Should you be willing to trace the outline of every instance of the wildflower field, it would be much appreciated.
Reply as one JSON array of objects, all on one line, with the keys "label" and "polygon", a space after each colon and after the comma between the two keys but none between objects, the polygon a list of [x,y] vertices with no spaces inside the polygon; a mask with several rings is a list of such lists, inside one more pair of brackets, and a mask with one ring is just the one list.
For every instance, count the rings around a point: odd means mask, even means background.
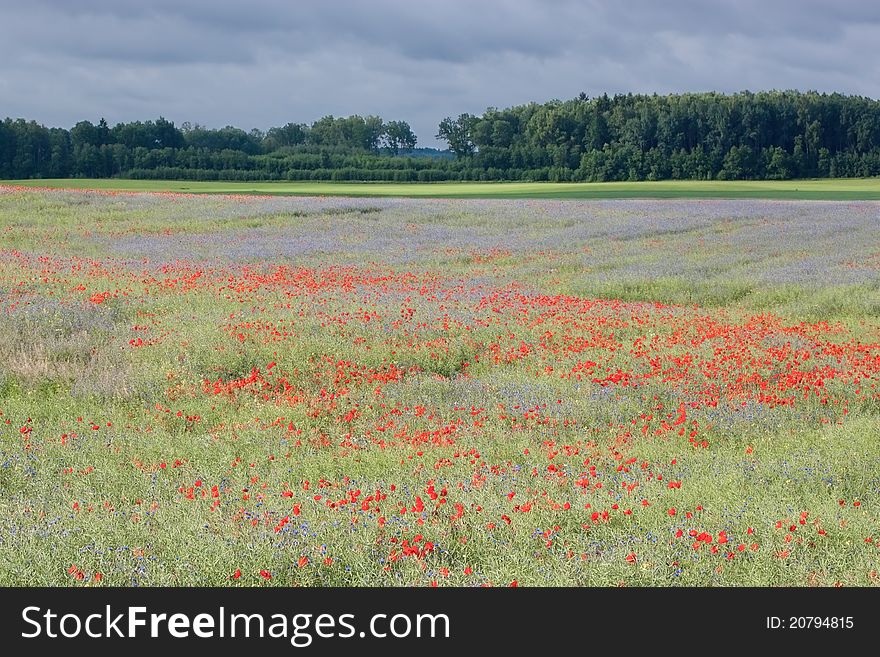
[{"label": "wildflower field", "polygon": [[703,200],[530,200],[272,197],[6,189],[0,198],[0,584],[93,586],[210,585],[251,586],[529,586],[878,585],[880,579],[880,204],[871,201]]}]

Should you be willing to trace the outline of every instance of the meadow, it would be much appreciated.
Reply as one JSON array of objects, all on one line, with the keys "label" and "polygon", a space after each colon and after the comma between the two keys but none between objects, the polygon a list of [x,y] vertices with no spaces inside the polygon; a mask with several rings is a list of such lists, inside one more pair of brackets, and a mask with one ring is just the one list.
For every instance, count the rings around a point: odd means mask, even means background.
[{"label": "meadow", "polygon": [[168,585],[293,586],[867,586],[880,584],[880,204],[867,200],[348,198],[26,189],[0,188],[0,585],[141,586]]},{"label": "meadow", "polygon": [[880,178],[824,178],[804,180],[712,181],[680,180],[587,183],[509,182],[382,183],[378,182],[243,182],[221,181],[212,182],[157,180],[107,179],[39,179],[8,181],[6,185],[34,188],[73,188],[109,191],[139,191],[220,194],[245,194],[311,196],[530,199],[701,198],[820,200],[880,200]]}]

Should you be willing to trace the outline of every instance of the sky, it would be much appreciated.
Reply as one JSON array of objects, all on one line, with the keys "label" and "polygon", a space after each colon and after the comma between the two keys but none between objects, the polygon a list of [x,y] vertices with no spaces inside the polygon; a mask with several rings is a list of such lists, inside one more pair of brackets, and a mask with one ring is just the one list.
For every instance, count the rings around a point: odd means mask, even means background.
[{"label": "sky", "polygon": [[409,122],[423,146],[438,146],[437,125],[445,117],[537,101],[619,93],[659,93],[785,89],[815,90],[880,97],[880,2],[857,0],[329,0],[0,0],[0,117],[27,118],[52,126],[69,127],[81,120],[117,122],[165,117],[179,125],[186,121],[212,127],[267,128],[291,122],[310,123],[323,116],[371,115]]}]

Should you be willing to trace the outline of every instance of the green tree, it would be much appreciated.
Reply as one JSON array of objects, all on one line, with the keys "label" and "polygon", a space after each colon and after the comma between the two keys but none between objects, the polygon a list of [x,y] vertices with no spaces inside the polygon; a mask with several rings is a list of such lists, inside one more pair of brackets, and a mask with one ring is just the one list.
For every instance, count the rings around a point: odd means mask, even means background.
[{"label": "green tree", "polygon": [[445,118],[440,122],[438,131],[436,138],[440,139],[448,143],[450,149],[459,157],[465,157],[474,154],[475,147],[471,135],[471,131],[475,123],[475,117],[466,113],[462,113],[457,119]]},{"label": "green tree", "polygon": [[394,154],[398,154],[401,149],[412,149],[416,147],[417,139],[410,126],[406,121],[390,121],[384,126],[383,145]]},{"label": "green tree", "polygon": [[300,123],[288,123],[283,126],[270,128],[267,132],[263,142],[263,147],[266,152],[271,152],[281,148],[297,146],[305,143],[308,137],[308,126]]}]

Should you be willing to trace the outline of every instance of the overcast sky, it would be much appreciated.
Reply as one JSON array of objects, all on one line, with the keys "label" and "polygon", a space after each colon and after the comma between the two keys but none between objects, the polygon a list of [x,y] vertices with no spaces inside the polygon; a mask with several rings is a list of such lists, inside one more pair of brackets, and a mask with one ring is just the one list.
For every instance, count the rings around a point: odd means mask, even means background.
[{"label": "overcast sky", "polygon": [[869,0],[445,0],[29,0],[0,0],[0,116],[24,117],[55,126],[71,127],[77,120],[106,118],[110,123],[163,116],[176,122],[264,129],[292,121],[309,123],[325,115],[372,114],[409,121],[423,146],[436,145],[437,123],[446,116],[535,101],[605,93],[811,89],[880,97],[880,2]]}]

